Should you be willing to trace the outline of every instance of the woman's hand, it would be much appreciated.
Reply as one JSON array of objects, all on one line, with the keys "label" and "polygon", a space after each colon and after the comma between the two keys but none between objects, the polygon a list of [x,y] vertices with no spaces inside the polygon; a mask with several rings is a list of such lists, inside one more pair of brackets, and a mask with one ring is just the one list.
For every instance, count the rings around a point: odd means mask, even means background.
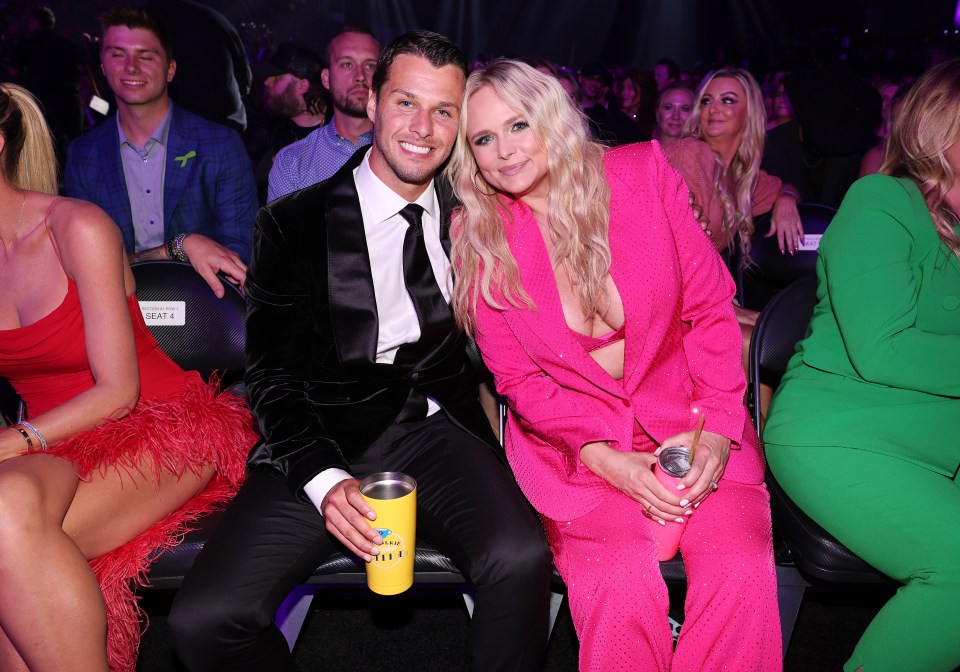
[{"label": "woman's hand", "polygon": [[[696,448],[693,463],[687,475],[681,479],[680,484],[684,501],[695,508],[714,490],[714,484],[719,484],[730,456],[731,440],[713,432],[703,431]],[[660,447],[684,446],[688,448],[692,446],[694,431],[688,431],[666,439]]]},{"label": "woman's hand", "polygon": [[658,481],[653,473],[653,469],[656,459],[652,453],[638,452],[621,452],[613,449],[605,442],[597,442],[584,445],[581,449],[581,461],[596,474],[639,503],[645,514],[662,524],[672,521],[683,522],[686,515],[692,514],[692,507],[681,504],[682,491],[672,492]]},{"label": "woman's hand", "polygon": [[779,247],[782,254],[789,252],[792,256],[804,239],[804,235],[802,223],[797,207],[797,198],[789,192],[785,192],[776,199],[773,207],[770,230],[765,237],[777,236]]}]

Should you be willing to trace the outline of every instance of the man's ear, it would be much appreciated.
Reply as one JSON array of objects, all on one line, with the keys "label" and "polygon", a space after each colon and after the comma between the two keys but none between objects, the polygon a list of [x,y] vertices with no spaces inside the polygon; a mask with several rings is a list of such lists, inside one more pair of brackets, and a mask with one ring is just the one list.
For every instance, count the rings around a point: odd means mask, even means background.
[{"label": "man's ear", "polygon": [[323,68],[321,72],[321,83],[323,87],[329,91],[330,90],[329,73],[329,68]]},{"label": "man's ear", "polygon": [[167,83],[172,82],[174,78],[176,70],[176,60],[171,59],[168,66],[167,79]]},{"label": "man's ear", "polygon": [[374,91],[371,87],[368,91],[367,115],[370,120],[375,123],[376,112],[377,104],[377,98]]}]

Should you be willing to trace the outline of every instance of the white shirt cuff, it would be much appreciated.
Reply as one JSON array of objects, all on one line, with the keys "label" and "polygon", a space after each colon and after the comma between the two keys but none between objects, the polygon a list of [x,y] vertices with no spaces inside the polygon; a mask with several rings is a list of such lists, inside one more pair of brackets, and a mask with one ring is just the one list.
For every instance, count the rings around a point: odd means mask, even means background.
[{"label": "white shirt cuff", "polygon": [[321,472],[312,478],[304,487],[304,491],[317,510],[322,514],[321,509],[322,501],[332,488],[340,482],[354,477],[349,473],[339,468],[330,468]]}]

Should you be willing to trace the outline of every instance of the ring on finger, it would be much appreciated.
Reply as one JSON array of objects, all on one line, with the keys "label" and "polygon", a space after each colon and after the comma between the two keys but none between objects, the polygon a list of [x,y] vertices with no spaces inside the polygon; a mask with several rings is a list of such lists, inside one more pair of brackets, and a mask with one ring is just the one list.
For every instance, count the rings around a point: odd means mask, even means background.
[{"label": "ring on finger", "polygon": [[710,484],[712,490],[715,491],[718,489],[719,485],[717,481],[713,480],[712,479]]},{"label": "ring on finger", "polygon": [[648,503],[643,512],[643,515],[648,518],[651,518],[652,516],[651,512],[652,504]]}]

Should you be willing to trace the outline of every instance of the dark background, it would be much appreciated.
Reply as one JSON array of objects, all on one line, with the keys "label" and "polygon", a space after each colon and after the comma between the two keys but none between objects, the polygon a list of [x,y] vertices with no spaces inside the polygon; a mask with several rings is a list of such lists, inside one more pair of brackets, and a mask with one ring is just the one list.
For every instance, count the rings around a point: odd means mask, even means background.
[{"label": "dark background", "polygon": [[[746,66],[755,72],[809,66],[843,60],[868,74],[897,74],[922,70],[930,58],[930,49],[953,50],[958,40],[953,18],[958,4],[953,0],[808,0],[788,2],[781,0],[223,0],[206,0],[238,26],[248,42],[270,48],[285,40],[320,49],[339,26],[348,22],[368,25],[384,41],[413,28],[431,28],[456,40],[470,58],[482,55],[541,56],[574,68],[590,61],[651,67],[661,56],[671,57],[684,68],[702,71],[721,62]],[[58,30],[73,38],[84,32],[96,33],[95,16],[116,2],[109,0],[47,0],[58,17]],[[0,0],[0,28],[8,45],[22,37],[24,10],[36,3],[23,0]]]}]

